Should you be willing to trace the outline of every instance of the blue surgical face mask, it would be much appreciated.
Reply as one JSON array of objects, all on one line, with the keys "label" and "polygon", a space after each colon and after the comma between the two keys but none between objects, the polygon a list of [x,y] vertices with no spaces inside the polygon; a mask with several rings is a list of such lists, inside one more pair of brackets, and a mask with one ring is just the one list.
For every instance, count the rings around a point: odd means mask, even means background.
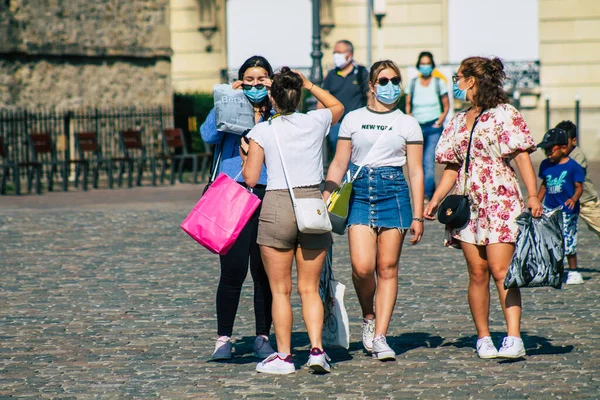
[{"label": "blue surgical face mask", "polygon": [[431,65],[422,65],[418,67],[420,73],[424,76],[429,76],[432,74],[433,70],[433,66]]},{"label": "blue surgical face mask", "polygon": [[466,97],[468,89],[464,89],[464,90],[459,88],[459,83],[457,82],[453,84],[453,92],[454,98],[463,101],[467,101]]},{"label": "blue surgical face mask", "polygon": [[250,89],[243,89],[243,91],[246,96],[250,102],[257,104],[261,103],[267,95],[268,91],[266,87],[261,88],[263,89],[258,89],[254,86]]},{"label": "blue surgical face mask", "polygon": [[398,99],[400,95],[400,85],[395,85],[389,82],[384,86],[377,84],[376,87],[376,97],[381,103],[389,105],[395,103]]}]

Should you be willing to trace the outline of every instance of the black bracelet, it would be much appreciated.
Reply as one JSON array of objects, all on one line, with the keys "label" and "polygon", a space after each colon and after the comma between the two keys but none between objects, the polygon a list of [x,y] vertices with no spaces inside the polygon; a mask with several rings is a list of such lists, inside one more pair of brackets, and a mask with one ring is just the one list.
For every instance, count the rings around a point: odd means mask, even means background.
[{"label": "black bracelet", "polygon": [[413,217],[412,220],[415,221],[420,222],[424,222],[424,218]]}]

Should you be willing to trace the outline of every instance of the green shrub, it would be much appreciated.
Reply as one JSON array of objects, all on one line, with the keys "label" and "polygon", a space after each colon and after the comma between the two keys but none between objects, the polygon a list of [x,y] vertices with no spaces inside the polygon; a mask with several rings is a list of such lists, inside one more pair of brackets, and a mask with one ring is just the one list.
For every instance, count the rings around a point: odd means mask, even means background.
[{"label": "green shrub", "polygon": [[205,152],[210,151],[208,147],[202,140],[199,134],[199,128],[206,118],[214,105],[214,101],[212,93],[193,92],[189,93],[174,93],[174,116],[175,126],[183,129],[193,152]]}]

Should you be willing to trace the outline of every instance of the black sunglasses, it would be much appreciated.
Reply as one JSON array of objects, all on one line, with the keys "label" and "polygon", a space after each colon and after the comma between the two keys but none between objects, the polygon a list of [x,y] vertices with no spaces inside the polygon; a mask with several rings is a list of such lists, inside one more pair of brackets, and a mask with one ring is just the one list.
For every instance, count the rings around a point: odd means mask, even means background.
[{"label": "black sunglasses", "polygon": [[253,88],[254,86],[257,90],[261,90],[266,86],[263,84],[252,85],[250,84],[242,84],[242,88],[245,90],[249,90]]},{"label": "black sunglasses", "polygon": [[459,80],[464,78],[464,76],[460,76],[456,74],[457,75],[453,75],[452,78],[453,83],[457,83]]},{"label": "black sunglasses", "polygon": [[378,82],[380,86],[385,86],[391,81],[393,85],[397,85],[396,86],[400,84],[400,77],[399,77],[395,76],[397,77],[392,77],[391,79],[386,77],[382,77],[378,79]]}]

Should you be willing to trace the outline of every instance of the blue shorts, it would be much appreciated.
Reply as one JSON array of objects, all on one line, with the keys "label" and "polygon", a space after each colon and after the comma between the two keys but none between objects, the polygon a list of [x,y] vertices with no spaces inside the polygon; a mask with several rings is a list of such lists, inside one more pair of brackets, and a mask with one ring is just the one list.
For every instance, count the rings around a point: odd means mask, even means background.
[{"label": "blue shorts", "polygon": [[[375,228],[391,228],[406,229],[410,228],[412,221],[412,212],[408,187],[403,175],[401,167],[383,167],[373,168],[363,167],[353,184],[349,208],[348,226],[357,225],[365,225]],[[352,177],[359,167],[351,163],[350,170]]]},{"label": "blue shorts", "polygon": [[[565,249],[565,255],[572,255],[576,254],[577,243],[578,223],[578,218],[579,214],[567,213],[563,211],[562,213],[563,225],[563,234]],[[544,212],[548,212],[553,210],[544,206]]]}]

